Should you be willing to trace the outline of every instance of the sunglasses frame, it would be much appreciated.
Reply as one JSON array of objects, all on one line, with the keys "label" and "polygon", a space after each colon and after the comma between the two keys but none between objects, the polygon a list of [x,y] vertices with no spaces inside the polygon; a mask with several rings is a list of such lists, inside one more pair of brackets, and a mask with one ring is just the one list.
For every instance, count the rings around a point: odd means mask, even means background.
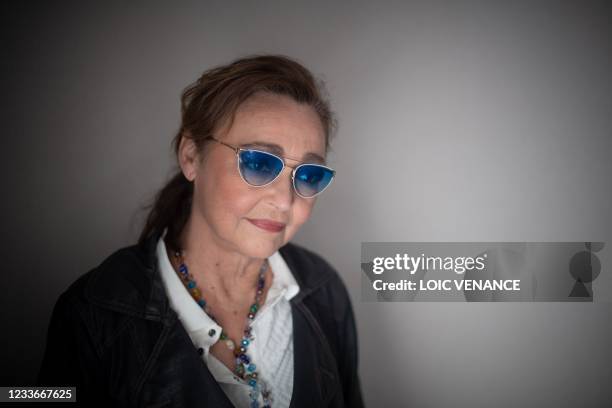
[{"label": "sunglasses frame", "polygon": [[[236,147],[210,136],[210,139],[233,150],[235,152],[238,172],[243,181],[250,186],[255,187],[264,187],[269,185],[275,181],[280,176],[286,166],[293,169],[291,178],[292,180],[292,186],[295,193],[299,196],[306,199],[313,198],[317,196],[327,189],[332,183],[335,177],[336,171],[333,169],[327,166],[315,163],[303,163],[294,167],[286,164],[285,160],[288,159],[294,161],[300,161],[295,159],[287,157],[282,157],[266,151],[256,149]],[[248,182],[244,177],[240,168],[240,160],[241,162],[240,153],[243,151],[252,151],[270,155],[280,160],[282,164],[282,167],[276,176],[270,181],[262,185],[254,185]],[[322,190],[311,196],[303,196],[298,191],[295,184],[295,174],[299,168],[306,165],[311,166],[315,166],[324,168],[332,172],[332,176],[330,181]]]}]

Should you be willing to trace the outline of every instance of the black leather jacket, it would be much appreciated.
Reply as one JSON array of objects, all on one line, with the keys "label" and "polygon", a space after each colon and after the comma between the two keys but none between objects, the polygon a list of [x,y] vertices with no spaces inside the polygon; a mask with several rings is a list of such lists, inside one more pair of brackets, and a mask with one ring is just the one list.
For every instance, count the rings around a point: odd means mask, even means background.
[{"label": "black leather jacket", "polygon": [[[58,299],[52,314],[43,361],[37,383],[46,386],[59,385],[77,387],[76,395],[79,405],[114,407],[232,407],[231,403],[207,368],[174,311],[170,307],[158,270],[155,248],[159,235],[153,235],[146,243],[121,249],[110,256],[100,265],[79,278]],[[291,300],[294,334],[294,382],[291,407],[362,407],[363,403],[357,371],[357,341],[354,317],[347,291],[337,272],[321,257],[297,245],[289,243],[278,249],[300,285],[300,292]]]}]

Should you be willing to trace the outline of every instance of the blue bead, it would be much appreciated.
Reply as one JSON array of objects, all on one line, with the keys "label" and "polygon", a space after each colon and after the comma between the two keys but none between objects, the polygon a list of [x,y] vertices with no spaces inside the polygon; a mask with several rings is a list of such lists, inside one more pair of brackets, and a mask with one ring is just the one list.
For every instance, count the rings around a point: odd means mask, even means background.
[{"label": "blue bead", "polygon": [[206,303],[205,300],[201,299],[198,302],[198,303],[201,307],[205,307]]},{"label": "blue bead", "polygon": [[257,381],[253,379],[249,380],[248,384],[252,387],[255,387],[257,385]]},{"label": "blue bead", "polygon": [[243,339],[241,343],[242,343],[243,346],[248,346],[249,344],[249,340],[245,339]]},{"label": "blue bead", "polygon": [[245,354],[242,354],[239,356],[242,362],[249,365],[250,361],[249,357]]},{"label": "blue bead", "polygon": [[184,274],[187,273],[187,267],[183,264],[182,263],[179,267],[179,271]]},{"label": "blue bead", "polygon": [[257,400],[253,400],[251,403],[251,408],[259,408],[259,404]]},{"label": "blue bead", "polygon": [[197,284],[193,281],[189,281],[187,285],[189,289],[193,289],[196,285]]},{"label": "blue bead", "polygon": [[252,363],[247,367],[247,370],[250,372],[254,372],[256,369],[256,365]]}]

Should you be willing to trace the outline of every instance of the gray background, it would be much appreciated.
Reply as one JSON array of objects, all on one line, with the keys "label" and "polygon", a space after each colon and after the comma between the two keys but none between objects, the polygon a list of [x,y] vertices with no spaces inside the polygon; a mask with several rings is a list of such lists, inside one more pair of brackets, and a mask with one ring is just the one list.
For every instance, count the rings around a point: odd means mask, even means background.
[{"label": "gray background", "polygon": [[568,1],[540,2],[323,2],[211,1],[174,4],[154,3],[15,2],[2,4],[2,143],[0,169],[3,179],[1,210],[3,220],[0,373],[2,386],[31,383],[39,365],[52,304],[68,284],[116,249],[135,241],[144,213],[138,210],[161,186],[174,165],[168,144],[179,123],[179,91],[204,70],[246,54],[272,52],[297,57],[326,81],[341,125],[330,163],[338,169],[338,180],[320,199],[311,220],[294,240],[324,255],[341,273],[353,297],[360,338],[360,374],[368,406],[454,407],[539,407],[610,406],[612,402],[612,304],[531,303],[366,303],[360,301],[360,245],[361,241],[611,241],[612,108],[612,9],[607,2]]}]

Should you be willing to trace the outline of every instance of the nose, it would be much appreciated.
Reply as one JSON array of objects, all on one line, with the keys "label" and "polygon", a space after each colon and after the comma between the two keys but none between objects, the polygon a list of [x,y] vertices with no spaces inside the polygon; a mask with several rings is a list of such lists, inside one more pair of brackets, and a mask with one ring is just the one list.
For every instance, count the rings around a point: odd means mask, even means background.
[{"label": "nose", "polygon": [[273,183],[268,186],[270,193],[269,200],[272,205],[280,211],[287,211],[290,209],[295,197],[292,184],[292,173],[293,169],[286,165],[282,172]]}]

